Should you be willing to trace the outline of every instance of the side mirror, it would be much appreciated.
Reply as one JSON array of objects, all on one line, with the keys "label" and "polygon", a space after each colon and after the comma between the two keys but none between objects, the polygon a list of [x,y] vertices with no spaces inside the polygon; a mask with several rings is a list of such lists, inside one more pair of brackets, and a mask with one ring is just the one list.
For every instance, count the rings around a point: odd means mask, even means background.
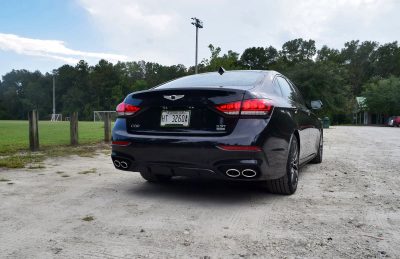
[{"label": "side mirror", "polygon": [[321,109],[323,106],[323,104],[321,100],[314,100],[312,101],[311,102],[311,109],[318,110],[316,109]]}]

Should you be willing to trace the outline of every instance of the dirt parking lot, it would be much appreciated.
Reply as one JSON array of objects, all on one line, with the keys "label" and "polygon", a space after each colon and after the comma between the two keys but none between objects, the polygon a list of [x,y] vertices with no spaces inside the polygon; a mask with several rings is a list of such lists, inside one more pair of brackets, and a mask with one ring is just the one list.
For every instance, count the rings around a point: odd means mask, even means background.
[{"label": "dirt parking lot", "polygon": [[0,258],[23,258],[205,258],[276,257],[280,258],[311,257],[331,257],[353,258],[382,257],[400,258],[400,130],[396,128],[368,127],[332,127],[325,131],[325,151],[323,164],[317,165],[307,165],[301,171],[299,187],[295,195],[289,196],[271,195],[255,184],[238,184],[205,180],[177,179],[167,184],[148,184],[137,173],[116,171],[113,167],[110,159],[104,152],[90,158],[74,156],[45,160],[45,168],[14,170],[0,169],[0,220]]}]

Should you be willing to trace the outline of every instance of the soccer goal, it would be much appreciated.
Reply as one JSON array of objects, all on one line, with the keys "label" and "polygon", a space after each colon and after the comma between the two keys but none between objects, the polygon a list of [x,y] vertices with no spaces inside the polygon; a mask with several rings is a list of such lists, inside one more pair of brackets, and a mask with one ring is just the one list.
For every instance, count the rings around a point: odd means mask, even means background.
[{"label": "soccer goal", "polygon": [[51,114],[51,121],[62,121],[62,114]]},{"label": "soccer goal", "polygon": [[116,117],[116,112],[114,111],[93,111],[93,118],[94,122],[99,121],[104,121],[104,116],[105,118],[106,114],[109,114],[111,120],[114,121],[115,121]]}]

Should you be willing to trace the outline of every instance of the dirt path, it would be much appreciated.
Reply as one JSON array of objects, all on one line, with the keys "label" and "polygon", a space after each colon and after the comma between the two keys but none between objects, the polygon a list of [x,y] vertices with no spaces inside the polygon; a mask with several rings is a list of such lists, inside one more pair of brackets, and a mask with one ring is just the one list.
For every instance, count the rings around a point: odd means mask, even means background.
[{"label": "dirt path", "polygon": [[214,258],[264,257],[269,256],[281,258],[308,257],[335,257],[350,258],[385,257],[400,258],[400,130],[396,128],[362,127],[336,127],[325,131],[325,161],[319,165],[309,165],[303,168],[297,193],[292,196],[279,196],[266,193],[256,185],[182,179],[178,179],[169,184],[154,185],[145,182],[137,173],[121,172],[114,169],[108,156],[102,154],[92,158],[70,157],[47,160],[45,169],[0,170],[0,179],[12,181],[0,183],[0,257],[23,258],[134,258],[197,258],[207,256]]}]

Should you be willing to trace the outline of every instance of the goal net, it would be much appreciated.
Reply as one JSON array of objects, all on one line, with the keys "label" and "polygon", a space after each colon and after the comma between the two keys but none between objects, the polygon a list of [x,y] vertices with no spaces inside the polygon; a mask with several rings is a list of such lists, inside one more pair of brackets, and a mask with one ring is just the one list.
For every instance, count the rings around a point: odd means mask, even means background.
[{"label": "goal net", "polygon": [[62,121],[62,114],[51,114],[51,121]]},{"label": "goal net", "polygon": [[115,121],[116,117],[116,112],[114,111],[93,111],[93,118],[94,122],[99,121],[104,121],[105,116],[108,114],[109,114],[111,120],[114,121]]}]

